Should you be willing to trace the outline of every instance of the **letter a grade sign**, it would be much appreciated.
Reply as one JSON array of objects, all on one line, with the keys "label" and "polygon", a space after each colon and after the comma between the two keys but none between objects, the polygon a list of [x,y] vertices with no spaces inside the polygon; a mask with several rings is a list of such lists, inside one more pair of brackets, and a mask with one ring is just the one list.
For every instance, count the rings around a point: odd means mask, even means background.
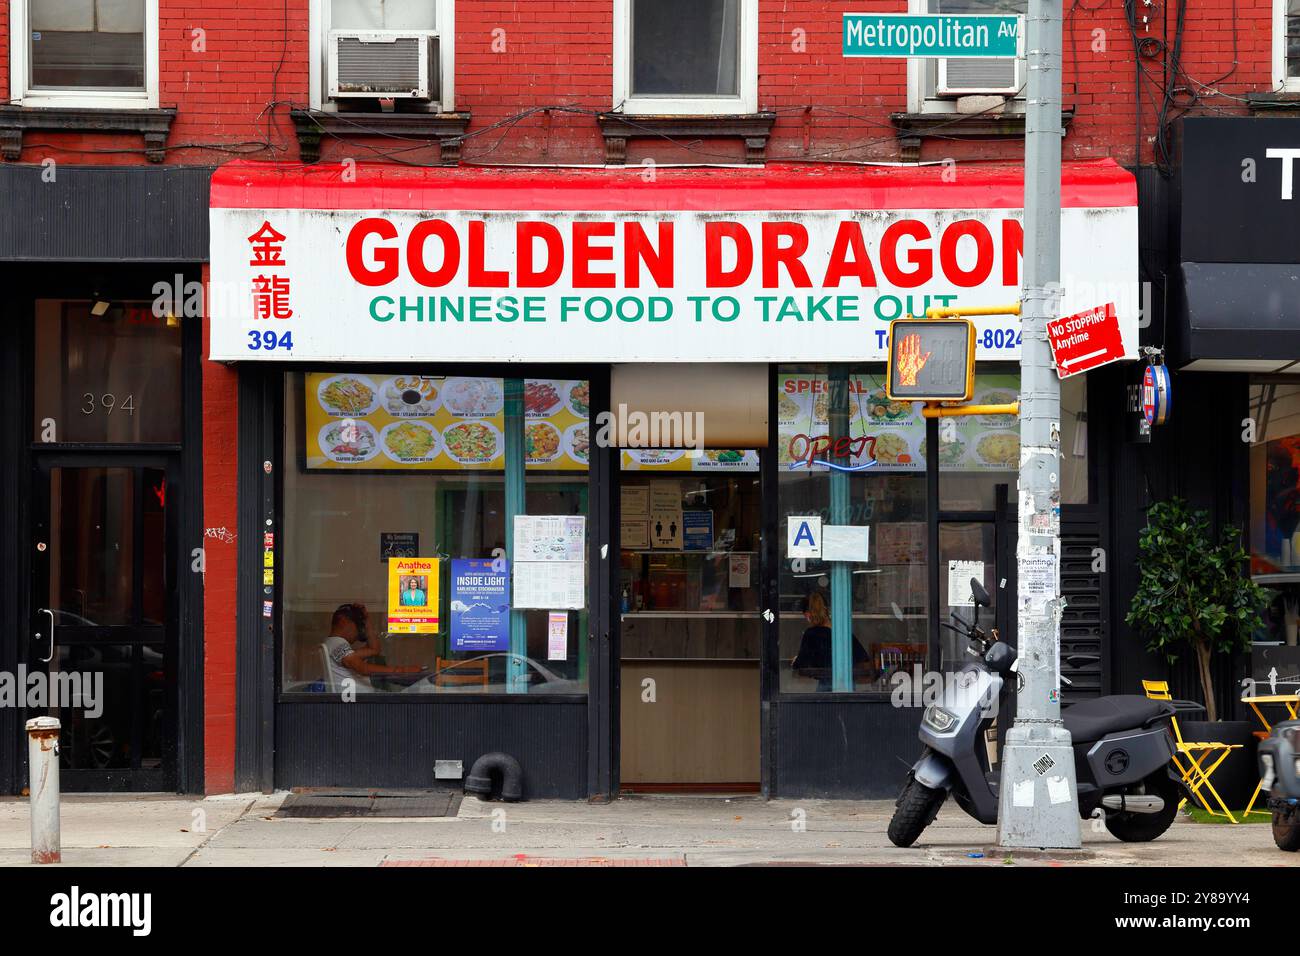
[{"label": "letter a grade sign", "polygon": [[821,516],[789,516],[787,528],[787,558],[821,558]]},{"label": "letter a grade sign", "polygon": [[938,320],[896,320],[890,323],[887,392],[890,400],[962,402],[969,401],[973,394],[975,351],[976,346],[974,325],[970,320],[959,318]]}]

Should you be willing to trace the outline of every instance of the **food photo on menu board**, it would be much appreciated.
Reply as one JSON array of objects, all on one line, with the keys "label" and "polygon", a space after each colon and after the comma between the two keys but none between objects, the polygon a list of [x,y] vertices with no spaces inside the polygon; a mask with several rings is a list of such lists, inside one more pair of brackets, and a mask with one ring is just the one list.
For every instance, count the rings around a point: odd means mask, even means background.
[{"label": "food photo on menu board", "polygon": [[[435,377],[410,374],[379,376],[351,373],[308,373],[305,377],[304,459],[307,469],[416,470],[502,470],[505,463],[505,390],[502,378]],[[524,384],[524,440],[526,468],[537,470],[586,470],[589,459],[589,383],[585,381],[528,379]]]}]

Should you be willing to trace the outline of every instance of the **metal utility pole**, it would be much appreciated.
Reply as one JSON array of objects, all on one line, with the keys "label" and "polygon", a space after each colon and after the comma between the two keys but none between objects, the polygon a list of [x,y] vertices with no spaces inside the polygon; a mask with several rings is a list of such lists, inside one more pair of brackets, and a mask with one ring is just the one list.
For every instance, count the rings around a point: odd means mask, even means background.
[{"label": "metal utility pole", "polygon": [[1017,641],[1023,686],[1018,696],[1016,720],[1008,732],[1001,760],[999,843],[1000,847],[1079,848],[1080,838],[1076,782],[1070,736],[1060,719],[1059,663],[1061,603],[1059,591],[1060,535],[1060,387],[1046,333],[1047,322],[1059,316],[1060,247],[1062,0],[1029,0],[1026,39],[1028,76],[1026,109],[1024,290],[1022,295],[1021,440],[1017,549]]}]

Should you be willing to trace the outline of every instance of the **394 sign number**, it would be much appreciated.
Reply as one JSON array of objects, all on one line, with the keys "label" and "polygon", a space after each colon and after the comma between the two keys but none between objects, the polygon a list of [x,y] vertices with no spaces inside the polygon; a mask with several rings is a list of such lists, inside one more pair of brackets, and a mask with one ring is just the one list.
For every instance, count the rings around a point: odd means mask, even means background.
[{"label": "394 sign number", "polygon": [[93,393],[83,393],[83,403],[80,409],[81,414],[89,416],[100,410],[110,415],[116,410],[133,416],[134,410],[134,395],[129,393],[119,405],[117,396],[113,393],[104,393],[97,396]]},{"label": "394 sign number", "polygon": [[248,349],[270,351],[282,349],[288,351],[293,349],[292,332],[288,331],[278,334],[273,330],[262,331],[252,330],[247,333],[249,337]]}]

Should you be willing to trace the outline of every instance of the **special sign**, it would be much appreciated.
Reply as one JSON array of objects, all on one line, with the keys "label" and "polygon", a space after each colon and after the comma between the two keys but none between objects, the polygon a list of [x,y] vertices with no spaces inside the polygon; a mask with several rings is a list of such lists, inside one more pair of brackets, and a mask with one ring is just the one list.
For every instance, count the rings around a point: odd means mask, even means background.
[{"label": "special sign", "polygon": [[[991,305],[1019,298],[1024,240],[1019,208],[897,208],[898,195],[932,201],[1004,201],[1005,188],[980,188],[978,170],[913,192],[891,185],[883,199],[824,177],[783,189],[756,179],[754,189],[720,188],[729,178],[696,193],[666,188],[674,170],[657,174],[666,182],[623,192],[607,178],[485,190],[461,182],[368,192],[364,174],[350,186],[302,192],[304,203],[346,202],[351,208],[279,207],[288,188],[222,186],[237,170],[217,171],[211,218],[211,358],[218,360],[400,361],[422,356],[447,361],[694,361],[883,360],[891,321],[932,307]],[[1087,275],[1064,285],[1082,308],[1101,294],[1126,304],[1122,314],[1136,348],[1136,212],[1128,204],[1101,205],[1124,191],[1108,186],[1073,199],[1063,213],[1063,261],[1087,263]],[[991,317],[977,322],[977,349],[982,359],[1015,359],[1020,353],[1020,326],[1015,317]],[[868,209],[801,208],[854,197]],[[755,197],[764,208],[726,208]],[[396,198],[420,208],[385,209]]]}]

